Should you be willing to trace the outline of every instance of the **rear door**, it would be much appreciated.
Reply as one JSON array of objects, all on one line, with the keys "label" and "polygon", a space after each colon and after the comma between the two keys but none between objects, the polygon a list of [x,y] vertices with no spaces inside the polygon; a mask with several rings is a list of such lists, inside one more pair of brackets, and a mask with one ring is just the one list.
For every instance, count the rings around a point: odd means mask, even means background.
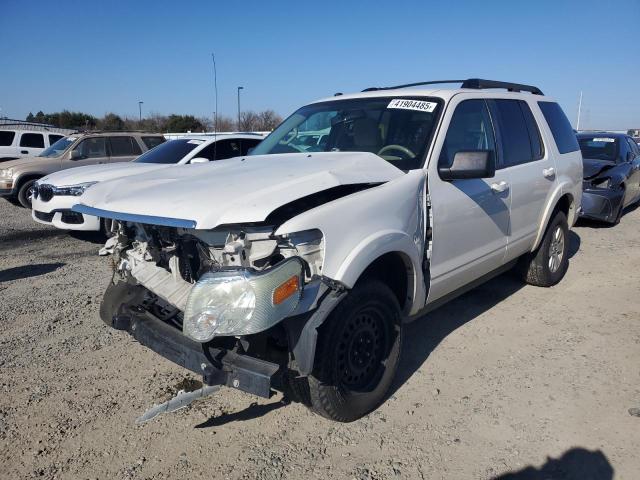
[{"label": "rear door", "polygon": [[434,147],[437,161],[430,161],[428,177],[428,187],[432,205],[433,218],[432,237],[433,243],[430,267],[431,283],[428,301],[433,301],[464,286],[501,266],[505,255],[510,226],[510,210],[511,194],[509,173],[508,169],[497,170],[494,178],[478,179],[459,179],[446,182],[439,177],[438,168],[450,166],[455,155],[458,151],[491,150],[497,156],[495,134],[487,102],[483,99],[469,99],[468,95],[462,94],[454,96],[447,109],[443,123],[447,128],[444,140],[439,140]]},{"label": "rear door", "polygon": [[134,137],[122,135],[123,136],[112,136],[108,137],[109,150],[110,154],[108,162],[112,163],[119,162],[126,162],[131,161],[142,153],[141,149]]},{"label": "rear door", "polygon": [[510,232],[505,262],[515,258],[530,250],[536,238],[539,226],[544,214],[544,209],[552,194],[556,179],[555,164],[549,151],[545,149],[538,125],[527,102],[517,99],[493,99],[488,101],[496,126],[499,147],[501,152],[502,164],[500,168],[509,174],[511,185],[511,217]]},{"label": "rear door", "polygon": [[38,133],[25,132],[23,133],[19,133],[20,137],[17,152],[19,157],[30,156],[35,156],[41,153],[45,147],[45,143],[44,134]]}]

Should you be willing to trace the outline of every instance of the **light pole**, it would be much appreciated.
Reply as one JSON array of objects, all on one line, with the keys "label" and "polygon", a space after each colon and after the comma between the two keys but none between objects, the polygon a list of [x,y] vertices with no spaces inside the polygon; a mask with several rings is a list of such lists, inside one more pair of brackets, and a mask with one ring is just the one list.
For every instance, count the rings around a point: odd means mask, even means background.
[{"label": "light pole", "polygon": [[244,87],[240,86],[238,87],[237,88],[237,98],[238,118],[238,132],[241,128],[240,126],[241,118],[240,97],[240,91],[243,90]]},{"label": "light pole", "polygon": [[142,119],[141,109],[141,105],[145,102],[141,101],[138,101],[139,109],[139,119],[140,123]]}]

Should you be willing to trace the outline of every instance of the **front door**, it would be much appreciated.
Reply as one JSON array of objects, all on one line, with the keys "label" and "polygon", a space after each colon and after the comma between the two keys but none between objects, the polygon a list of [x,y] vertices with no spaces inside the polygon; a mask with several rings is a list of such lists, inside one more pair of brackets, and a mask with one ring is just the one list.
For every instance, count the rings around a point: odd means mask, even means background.
[{"label": "front door", "polygon": [[429,166],[428,183],[432,207],[432,252],[430,266],[431,283],[428,300],[430,302],[450,293],[501,266],[505,255],[510,226],[510,179],[508,170],[497,170],[494,178],[480,179],[463,179],[444,181],[439,177],[438,166],[450,166],[455,155],[458,151],[483,150],[493,150],[495,159],[497,153],[495,135],[487,103],[484,99],[464,99],[465,95],[459,95],[452,99],[442,125],[448,125],[445,139],[434,148],[438,161],[432,161]]},{"label": "front door", "polygon": [[105,137],[91,137],[83,140],[75,147],[71,153],[71,161],[63,165],[63,167],[70,168],[78,166],[90,165],[108,163],[109,159]]}]

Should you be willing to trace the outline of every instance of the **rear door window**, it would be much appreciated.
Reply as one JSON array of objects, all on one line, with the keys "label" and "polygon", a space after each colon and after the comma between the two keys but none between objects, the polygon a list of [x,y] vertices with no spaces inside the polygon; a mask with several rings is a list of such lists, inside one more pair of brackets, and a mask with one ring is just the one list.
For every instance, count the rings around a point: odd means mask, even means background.
[{"label": "rear door window", "polygon": [[61,135],[57,135],[51,134],[49,135],[48,136],[49,140],[49,144],[52,145],[57,141],[64,137]]},{"label": "rear door window", "polygon": [[247,155],[249,150],[257,146],[261,141],[261,138],[260,140],[256,139],[241,139],[240,142],[241,150],[241,154],[242,156]]},{"label": "rear door window", "polygon": [[522,109],[518,100],[507,100],[499,99],[489,101],[497,121],[502,147],[503,166],[506,167],[517,165],[529,162],[533,160],[532,149],[529,132]]},{"label": "rear door window", "polygon": [[559,153],[563,154],[579,150],[580,148],[574,130],[560,106],[556,102],[540,101],[538,104],[551,131],[558,149]]},{"label": "rear door window", "polygon": [[109,137],[109,141],[111,150],[111,157],[126,156],[133,156],[138,155],[142,152],[139,146],[132,137],[126,136],[116,136],[112,137]]},{"label": "rear door window", "polygon": [[31,133],[23,133],[20,140],[20,147],[39,148],[43,148],[45,147],[43,134]]},{"label": "rear door window", "polygon": [[1,131],[0,129],[0,146],[11,146],[13,143],[15,136],[15,132],[13,131]]},{"label": "rear door window", "polygon": [[165,138],[160,136],[143,136],[141,138],[143,142],[147,147],[149,149],[151,149],[165,142]]}]

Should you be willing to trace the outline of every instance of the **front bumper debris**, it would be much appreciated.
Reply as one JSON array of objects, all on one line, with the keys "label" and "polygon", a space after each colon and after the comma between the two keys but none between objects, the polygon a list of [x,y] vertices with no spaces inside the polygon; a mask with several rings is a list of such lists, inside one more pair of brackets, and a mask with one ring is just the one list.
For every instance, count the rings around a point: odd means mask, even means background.
[{"label": "front bumper debris", "polygon": [[202,375],[203,383],[210,385],[224,385],[266,398],[271,396],[272,388],[280,369],[279,365],[256,358],[221,349],[207,347],[188,338],[175,328],[163,322],[147,312],[132,312],[114,314],[110,324],[113,328],[129,332],[138,342],[169,360],[191,371]]}]

